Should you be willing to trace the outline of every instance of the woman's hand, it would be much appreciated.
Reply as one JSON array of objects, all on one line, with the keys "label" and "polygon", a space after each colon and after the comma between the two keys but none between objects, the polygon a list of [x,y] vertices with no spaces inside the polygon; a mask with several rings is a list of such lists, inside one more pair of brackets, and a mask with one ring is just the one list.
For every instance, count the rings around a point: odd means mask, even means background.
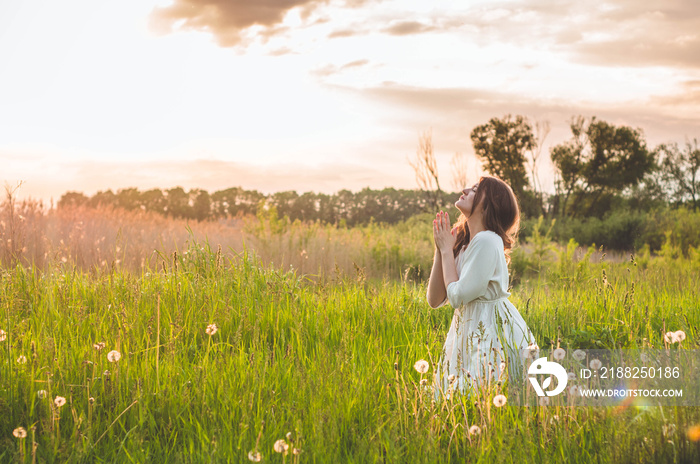
[{"label": "woman's hand", "polygon": [[433,231],[435,243],[440,251],[452,250],[456,241],[451,229],[450,220],[448,214],[442,211],[437,214],[433,224]]}]

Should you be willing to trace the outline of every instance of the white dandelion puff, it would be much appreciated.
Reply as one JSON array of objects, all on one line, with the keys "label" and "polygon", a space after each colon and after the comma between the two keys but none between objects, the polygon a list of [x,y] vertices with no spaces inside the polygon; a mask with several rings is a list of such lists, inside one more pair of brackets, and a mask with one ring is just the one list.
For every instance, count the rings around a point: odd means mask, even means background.
[{"label": "white dandelion puff", "polygon": [[273,448],[277,453],[286,453],[289,447],[289,446],[285,441],[284,439],[279,439],[274,443]]},{"label": "white dandelion puff", "polygon": [[567,377],[569,381],[577,379],[576,378],[576,374],[573,372],[568,372]]},{"label": "white dandelion puff", "polygon": [[263,459],[261,453],[256,450],[250,450],[248,454],[248,459],[253,462],[259,462]]},{"label": "white dandelion puff", "polygon": [[211,336],[215,334],[218,330],[218,326],[216,324],[212,323],[212,324],[207,325],[206,331],[205,331],[207,335]]},{"label": "white dandelion puff", "polygon": [[580,361],[584,360],[586,357],[586,352],[582,350],[578,349],[574,351],[572,356],[573,356],[575,360]]},{"label": "white dandelion puff", "polygon": [[47,397],[48,393],[46,390],[38,390],[37,393],[37,397],[40,399],[44,399]]},{"label": "white dandelion puff", "polygon": [[428,372],[429,368],[430,367],[428,362],[424,360],[421,359],[414,364],[414,367],[419,373],[424,374]]},{"label": "white dandelion puff", "polygon": [[469,430],[469,433],[472,435],[477,435],[481,433],[481,428],[477,425],[472,425]]},{"label": "white dandelion puff", "polygon": [[4,330],[0,329],[0,342],[5,341],[6,339],[7,334],[6,333]]},{"label": "white dandelion puff", "polygon": [[597,370],[601,368],[602,364],[600,360],[596,358],[596,359],[591,360],[589,364],[589,367],[594,370]]},{"label": "white dandelion puff", "polygon": [[563,360],[566,354],[566,352],[565,350],[561,348],[558,348],[554,350],[552,354],[554,359],[558,361],[561,360]]},{"label": "white dandelion puff", "polygon": [[22,439],[26,438],[27,434],[27,432],[25,428],[21,427],[17,427],[17,428],[13,430],[13,434],[16,438],[21,439]]},{"label": "white dandelion puff", "polygon": [[685,340],[686,336],[685,332],[683,330],[679,330],[675,332],[675,337],[678,342]]},{"label": "white dandelion puff", "polygon": [[569,388],[569,394],[573,396],[575,396],[579,394],[579,390],[578,386],[574,385]]},{"label": "white dandelion puff", "polygon": [[502,395],[504,394],[499,394],[494,397],[493,402],[496,407],[501,407],[506,404],[507,400],[506,396]]},{"label": "white dandelion puff", "polygon": [[99,351],[105,348],[106,345],[105,342],[100,342],[93,344],[93,348],[98,351]]},{"label": "white dandelion puff", "polygon": [[114,363],[114,362],[118,362],[121,358],[121,354],[119,351],[113,350],[107,354],[107,357],[108,361]]},{"label": "white dandelion puff", "polygon": [[25,364],[27,361],[27,360],[26,356],[22,355],[20,355],[17,359],[17,363],[21,364]]},{"label": "white dandelion puff", "polygon": [[60,396],[56,396],[54,400],[54,402],[55,406],[59,408],[65,405],[66,401],[65,397]]},{"label": "white dandelion puff", "polygon": [[673,344],[679,341],[676,336],[676,332],[667,332],[664,336],[664,342],[669,343]]},{"label": "white dandelion puff", "polygon": [[548,397],[543,397],[539,398],[539,404],[543,406],[549,405],[550,403],[550,398]]},{"label": "white dandelion puff", "polygon": [[428,380],[426,379],[421,379],[420,381],[420,385],[422,386],[426,386],[428,382]]},{"label": "white dandelion puff", "polygon": [[455,382],[456,378],[454,374],[450,374],[448,377],[448,381],[450,385],[451,384]]}]

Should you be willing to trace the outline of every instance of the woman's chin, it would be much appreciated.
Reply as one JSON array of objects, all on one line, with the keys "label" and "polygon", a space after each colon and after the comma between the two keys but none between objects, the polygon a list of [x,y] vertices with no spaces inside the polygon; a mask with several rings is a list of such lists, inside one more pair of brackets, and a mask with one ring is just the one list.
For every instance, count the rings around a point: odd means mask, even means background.
[{"label": "woman's chin", "polygon": [[470,212],[463,204],[461,204],[459,200],[455,203],[455,206],[460,212],[466,216],[469,216]]}]

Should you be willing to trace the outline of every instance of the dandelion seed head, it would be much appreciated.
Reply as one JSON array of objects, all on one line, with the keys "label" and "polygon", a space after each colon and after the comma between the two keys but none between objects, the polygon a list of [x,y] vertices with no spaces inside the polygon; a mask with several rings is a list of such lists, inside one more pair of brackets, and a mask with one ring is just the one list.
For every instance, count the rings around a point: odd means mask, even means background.
[{"label": "dandelion seed head", "polygon": [[560,361],[558,360],[562,360],[565,358],[566,352],[565,350],[561,348],[558,348],[554,350],[552,354],[554,359]]},{"label": "dandelion seed head", "polygon": [[212,324],[207,325],[206,331],[205,331],[207,335],[211,336],[215,334],[218,330],[218,326],[216,324],[212,323]]},{"label": "dandelion seed head", "polygon": [[253,462],[259,462],[263,459],[261,453],[256,450],[250,450],[248,454],[248,459]]},{"label": "dandelion seed head", "polygon": [[675,334],[676,340],[679,342],[685,340],[686,336],[685,332],[683,330],[679,330],[675,332]]},{"label": "dandelion seed head", "polygon": [[107,354],[107,357],[108,361],[114,363],[114,362],[118,362],[121,358],[121,354],[119,351],[113,350]]},{"label": "dandelion seed head", "polygon": [[586,357],[586,352],[582,350],[578,349],[573,352],[573,356],[577,361],[581,361],[585,359]]},{"label": "dandelion seed head", "polygon": [[5,341],[6,339],[7,334],[6,333],[4,330],[0,329],[0,342]]},{"label": "dandelion seed head", "polygon": [[477,435],[481,433],[481,428],[477,425],[472,425],[469,429],[469,433],[472,435]]},{"label": "dandelion seed head", "polygon": [[494,396],[493,402],[496,407],[501,407],[505,405],[507,401],[507,397],[502,394],[501,394]]},{"label": "dandelion seed head", "polygon": [[274,443],[273,448],[277,453],[286,453],[289,447],[289,446],[285,441],[284,439],[279,439]]},{"label": "dandelion seed head", "polygon": [[105,348],[106,345],[105,342],[100,342],[93,344],[93,348],[98,351],[99,351]]},{"label": "dandelion seed head", "polygon": [[568,380],[575,380],[576,378],[576,374],[573,372],[568,372],[567,376]]},{"label": "dandelion seed head", "polygon": [[597,359],[594,359],[590,361],[589,366],[591,369],[596,370],[600,369],[602,365],[601,361]]},{"label": "dandelion seed head", "polygon": [[422,360],[417,361],[414,365],[415,370],[422,374],[424,374],[428,372],[429,368],[430,367],[428,362],[424,360],[420,359]]},{"label": "dandelion seed head", "polygon": [[25,364],[27,361],[27,360],[26,356],[22,355],[20,355],[17,359],[17,363],[21,364]]},{"label": "dandelion seed head", "polygon": [[550,403],[550,398],[548,397],[540,397],[539,400],[539,404],[543,406],[549,405]]},{"label": "dandelion seed head", "polygon": [[302,450],[297,448],[293,448],[292,454],[297,455],[299,455],[302,451]]},{"label": "dandelion seed head", "polygon": [[428,380],[426,379],[421,379],[420,381],[420,385],[422,386],[426,386],[428,382]]},{"label": "dandelion seed head", "polygon": [[456,378],[454,374],[450,374],[448,377],[448,381],[451,385],[456,379]]},{"label": "dandelion seed head", "polygon": [[27,432],[25,428],[21,427],[17,427],[17,428],[13,430],[13,434],[16,438],[21,439],[22,439],[26,438],[27,434]]},{"label": "dandelion seed head", "polygon": [[573,396],[577,395],[579,391],[579,390],[578,386],[574,385],[569,388],[569,394]]},{"label": "dandelion seed head", "polygon": [[37,397],[40,399],[44,399],[46,398],[48,394],[46,390],[38,390],[37,393]]},{"label": "dandelion seed head", "polygon": [[55,406],[60,408],[61,407],[64,405],[65,405],[66,401],[65,397],[60,396],[56,396],[54,400],[54,402]]},{"label": "dandelion seed head", "polygon": [[678,342],[679,341],[677,338],[676,332],[667,332],[664,336],[664,342],[673,344]]}]

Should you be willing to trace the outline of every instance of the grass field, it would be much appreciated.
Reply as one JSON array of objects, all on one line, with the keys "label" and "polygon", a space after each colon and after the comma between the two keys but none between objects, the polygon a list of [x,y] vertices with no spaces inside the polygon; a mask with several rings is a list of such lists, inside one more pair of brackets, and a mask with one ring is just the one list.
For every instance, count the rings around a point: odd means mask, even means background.
[{"label": "grass field", "polygon": [[[155,269],[79,271],[69,263],[55,262],[47,272],[20,266],[2,270],[0,292],[2,321],[0,415],[0,462],[245,462],[261,456],[263,462],[559,462],[689,462],[700,460],[700,444],[696,435],[700,412],[696,407],[613,408],[494,407],[492,390],[474,404],[458,399],[435,404],[412,365],[419,359],[438,360],[453,310],[428,308],[422,284],[407,280],[368,278],[361,267],[352,273],[339,271],[311,279],[294,271],[265,266],[251,253],[221,253],[193,240],[186,249]],[[564,250],[540,272],[523,279],[511,296],[543,348],[559,337],[562,346],[662,347],[664,330],[684,330],[688,335],[680,349],[697,349],[700,314],[696,261],[669,255],[616,262],[578,259]],[[274,443],[282,438],[290,445],[286,455],[274,452]],[[12,436],[18,426],[28,431],[25,439]],[[108,353],[116,349],[122,357],[110,363]],[[217,324],[216,333],[207,335],[208,324]],[[58,408],[53,400],[63,396],[66,403]],[[481,433],[468,433],[475,424]]]}]

